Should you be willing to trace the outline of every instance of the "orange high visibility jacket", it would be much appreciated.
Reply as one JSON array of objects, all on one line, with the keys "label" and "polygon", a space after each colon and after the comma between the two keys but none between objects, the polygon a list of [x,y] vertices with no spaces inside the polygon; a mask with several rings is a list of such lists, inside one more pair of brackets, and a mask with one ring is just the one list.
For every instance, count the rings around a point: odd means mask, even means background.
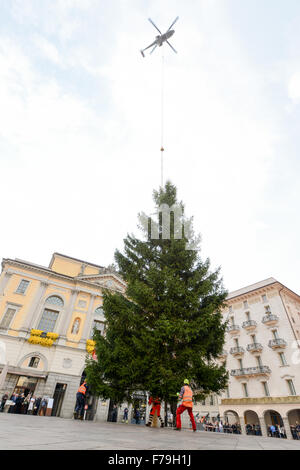
[{"label": "orange high visibility jacket", "polygon": [[86,387],[83,383],[79,388],[77,393],[80,393],[85,394],[86,392]]},{"label": "orange high visibility jacket", "polygon": [[184,388],[184,392],[182,398],[182,405],[186,407],[192,408],[193,406],[193,400],[192,402],[193,393],[191,389],[188,385],[185,385]]}]

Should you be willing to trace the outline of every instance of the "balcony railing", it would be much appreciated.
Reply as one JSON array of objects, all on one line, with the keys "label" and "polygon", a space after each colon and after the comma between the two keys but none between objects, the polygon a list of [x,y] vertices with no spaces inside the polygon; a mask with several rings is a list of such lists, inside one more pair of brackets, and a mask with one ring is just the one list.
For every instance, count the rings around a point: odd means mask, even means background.
[{"label": "balcony railing", "polygon": [[267,325],[274,325],[278,322],[279,318],[277,315],[269,314],[267,315],[266,315],[262,318],[262,322]]},{"label": "balcony railing", "polygon": [[251,343],[247,345],[247,351],[250,352],[257,352],[262,351],[263,347],[260,343]]},{"label": "balcony railing", "polygon": [[245,351],[243,347],[237,346],[238,347],[233,347],[230,349],[230,353],[233,355],[239,355],[244,354]]},{"label": "balcony railing", "polygon": [[227,328],[227,332],[231,333],[235,333],[240,331],[240,329],[239,325],[229,325]]},{"label": "balcony railing", "polygon": [[258,366],[256,367],[252,367],[239,369],[231,370],[231,375],[237,377],[249,376],[266,375],[271,373],[270,367],[266,366]]},{"label": "balcony railing", "polygon": [[227,357],[228,354],[227,351],[223,350],[219,355],[219,358],[223,358]]},{"label": "balcony railing", "polygon": [[257,322],[253,320],[249,320],[244,322],[243,321],[242,327],[247,330],[252,330],[256,328],[257,324]]},{"label": "balcony railing", "polygon": [[270,340],[268,344],[270,348],[285,348],[287,344],[285,340],[283,339],[278,338],[276,339]]}]

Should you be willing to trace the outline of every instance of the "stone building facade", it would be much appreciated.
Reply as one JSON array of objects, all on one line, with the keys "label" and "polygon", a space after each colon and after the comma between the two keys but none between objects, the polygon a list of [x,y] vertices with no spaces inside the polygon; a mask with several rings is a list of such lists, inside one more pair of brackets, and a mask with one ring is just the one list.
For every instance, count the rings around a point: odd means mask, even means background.
[{"label": "stone building facade", "polygon": [[[66,418],[72,417],[78,388],[84,372],[86,356],[92,345],[90,343],[94,327],[104,332],[105,324],[102,310],[103,288],[121,292],[125,291],[125,283],[112,269],[81,261],[55,252],[48,268],[21,260],[3,259],[0,280],[0,371],[8,361],[8,369],[5,381],[1,388],[0,393],[17,391],[54,398],[52,414]],[[100,419],[107,419],[109,403],[93,399],[92,414]]]},{"label": "stone building facade", "polygon": [[261,426],[262,435],[266,436],[268,428],[272,424],[284,426],[287,438],[292,438],[291,432],[296,424],[300,421],[300,296],[295,293],[273,278],[268,279],[230,293],[227,299],[227,308],[223,311],[224,319],[229,321],[224,350],[221,360],[225,362],[230,378],[227,391],[219,398],[219,412],[224,421],[240,423],[243,433],[247,424],[257,424]]}]

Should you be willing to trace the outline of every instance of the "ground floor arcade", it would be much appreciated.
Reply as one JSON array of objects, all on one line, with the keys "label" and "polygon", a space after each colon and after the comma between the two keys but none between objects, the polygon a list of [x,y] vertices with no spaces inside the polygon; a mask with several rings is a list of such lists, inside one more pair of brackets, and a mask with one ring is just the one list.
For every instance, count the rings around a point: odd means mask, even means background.
[{"label": "ground floor arcade", "polygon": [[275,437],[289,439],[300,440],[300,396],[295,396],[291,397],[271,397],[248,399],[225,399],[221,401],[220,410],[220,418],[224,423],[237,424],[242,434],[255,435],[266,437]]}]

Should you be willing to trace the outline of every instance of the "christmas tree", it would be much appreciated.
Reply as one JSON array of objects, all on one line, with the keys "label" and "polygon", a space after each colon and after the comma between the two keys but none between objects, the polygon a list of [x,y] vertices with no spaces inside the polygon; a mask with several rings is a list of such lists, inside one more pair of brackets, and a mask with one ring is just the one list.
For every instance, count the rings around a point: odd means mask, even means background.
[{"label": "christmas tree", "polygon": [[143,231],[144,239],[137,238],[133,235],[128,235],[124,242],[123,254],[118,249],[114,254],[118,271],[127,284],[126,294],[105,292],[103,306],[106,322],[106,335],[102,336],[95,331],[97,361],[87,360],[87,378],[95,393],[104,398],[109,398],[119,403],[126,401],[131,402],[135,391],[147,391],[153,395],[158,396],[167,403],[172,403],[186,378],[190,380],[195,399],[200,400],[212,392],[217,393],[225,389],[227,382],[227,373],[224,366],[220,365],[217,359],[223,348],[226,325],[222,321],[221,311],[227,294],[223,287],[219,268],[211,273],[209,259],[202,261],[199,253],[200,237],[193,234],[193,220],[185,216],[183,203],[177,201],[177,189],[168,181],[164,187],[153,193],[156,209],[156,218],[151,218],[139,213],[140,227]]}]

